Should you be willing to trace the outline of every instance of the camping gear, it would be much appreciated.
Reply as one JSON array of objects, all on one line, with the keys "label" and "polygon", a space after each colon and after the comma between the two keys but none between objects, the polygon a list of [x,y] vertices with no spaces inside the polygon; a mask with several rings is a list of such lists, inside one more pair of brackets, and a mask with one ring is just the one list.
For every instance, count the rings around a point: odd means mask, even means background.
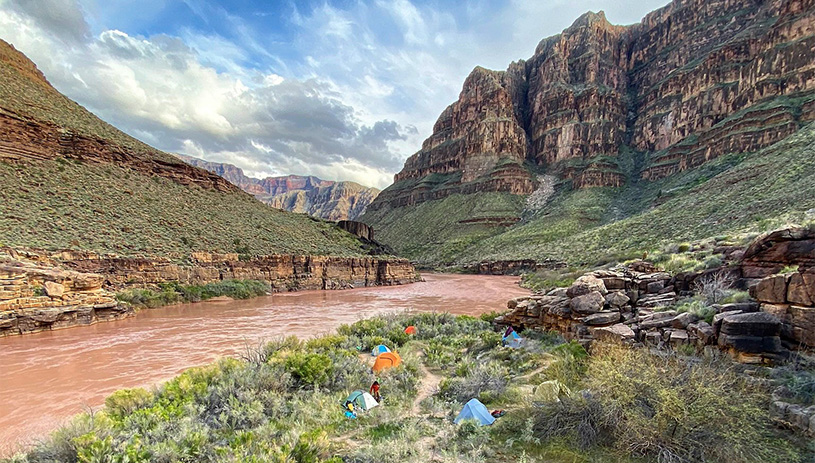
[{"label": "camping gear", "polygon": [[347,410],[346,410],[344,414],[346,418],[352,419],[356,419],[357,418],[356,414],[351,411]]},{"label": "camping gear", "polygon": [[375,357],[380,354],[388,352],[392,352],[391,351],[387,346],[381,344],[379,345],[378,345],[372,349],[371,355]]},{"label": "camping gear", "polygon": [[510,334],[502,338],[502,344],[509,347],[514,348],[521,348],[522,339],[513,329]]},{"label": "camping gear", "polygon": [[372,368],[372,371],[377,374],[383,370],[388,368],[395,367],[401,364],[401,359],[397,353],[391,352],[388,352],[377,355],[376,359]]},{"label": "camping gear", "polygon": [[415,326],[411,325],[406,328],[404,332],[409,335],[415,335],[417,330]]},{"label": "camping gear", "polygon": [[366,411],[370,409],[379,405],[379,404],[369,393],[359,390],[355,390],[350,394],[346,400],[346,403],[351,403],[354,408],[359,410]]},{"label": "camping gear", "polygon": [[502,409],[498,410],[495,410],[491,412],[491,416],[495,418],[498,418],[504,416],[506,413],[506,411]]},{"label": "camping gear", "polygon": [[473,398],[465,404],[462,410],[453,422],[457,424],[461,421],[471,419],[477,420],[480,426],[489,425],[494,424],[495,418],[490,413],[484,404],[477,399]]}]

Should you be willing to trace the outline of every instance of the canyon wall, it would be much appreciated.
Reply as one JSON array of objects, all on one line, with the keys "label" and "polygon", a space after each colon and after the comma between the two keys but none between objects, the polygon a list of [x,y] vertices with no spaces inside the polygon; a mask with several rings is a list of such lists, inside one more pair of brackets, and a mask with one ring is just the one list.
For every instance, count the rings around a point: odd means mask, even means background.
[{"label": "canyon wall", "polygon": [[[445,109],[419,152],[409,158],[391,187],[382,192],[370,209],[406,206],[459,193],[497,191],[529,195],[535,188],[535,181],[526,166],[537,166],[572,182],[573,187],[621,186],[631,174],[652,181],[692,167],[725,154],[755,151],[779,141],[815,118],[815,0],[732,1],[676,0],[631,26],[613,26],[602,13],[586,13],[561,34],[542,40],[531,59],[512,63],[506,71],[492,71],[477,67],[466,80],[458,100]],[[619,156],[623,151],[645,153],[645,165],[633,173],[621,166]]]},{"label": "canyon wall", "polygon": [[205,169],[222,177],[263,202],[276,208],[298,213],[302,213],[332,221],[345,220],[354,220],[363,214],[368,206],[379,193],[378,189],[363,186],[354,182],[323,180],[313,176],[304,176],[292,175],[260,179],[246,176],[242,169],[230,164],[211,162],[189,156],[176,154],[180,159],[193,166]]}]

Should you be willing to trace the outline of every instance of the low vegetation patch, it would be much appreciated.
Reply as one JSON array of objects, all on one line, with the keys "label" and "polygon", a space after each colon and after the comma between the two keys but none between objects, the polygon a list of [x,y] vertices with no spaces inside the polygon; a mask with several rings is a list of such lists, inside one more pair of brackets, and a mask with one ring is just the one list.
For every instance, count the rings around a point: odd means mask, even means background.
[{"label": "low vegetation patch", "polygon": [[265,282],[254,280],[225,280],[202,285],[182,285],[176,282],[158,284],[158,289],[144,289],[136,288],[123,291],[117,294],[117,299],[130,304],[137,308],[153,308],[171,304],[186,302],[198,302],[222,296],[226,296],[235,299],[247,299],[267,294],[271,291],[270,285]]}]

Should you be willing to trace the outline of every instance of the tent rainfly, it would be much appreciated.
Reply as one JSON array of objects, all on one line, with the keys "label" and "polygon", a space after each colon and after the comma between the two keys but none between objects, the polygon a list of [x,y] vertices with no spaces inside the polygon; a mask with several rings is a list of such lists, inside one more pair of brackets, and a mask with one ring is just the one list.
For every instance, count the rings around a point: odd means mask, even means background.
[{"label": "tent rainfly", "polygon": [[477,420],[481,426],[494,424],[495,418],[490,413],[484,404],[477,399],[473,398],[465,404],[462,410],[453,422],[457,424],[461,421],[471,419]]},{"label": "tent rainfly", "polygon": [[401,364],[401,359],[397,353],[391,352],[388,352],[377,355],[376,359],[372,368],[372,371],[377,374],[386,369],[389,368],[395,367]]},{"label": "tent rainfly", "polygon": [[375,357],[383,353],[391,352],[391,351],[387,346],[380,344],[372,349],[371,355]]},{"label": "tent rainfly", "polygon": [[347,397],[346,402],[352,402],[355,410],[359,410],[366,411],[379,405],[379,403],[367,392],[359,390],[355,390]]}]

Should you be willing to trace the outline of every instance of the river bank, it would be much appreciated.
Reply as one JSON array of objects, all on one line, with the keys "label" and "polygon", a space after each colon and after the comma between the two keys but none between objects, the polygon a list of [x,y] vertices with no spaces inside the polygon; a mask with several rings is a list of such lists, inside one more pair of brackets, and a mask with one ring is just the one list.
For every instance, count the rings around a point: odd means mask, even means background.
[{"label": "river bank", "polygon": [[102,324],[0,339],[0,372],[0,388],[4,393],[4,399],[0,404],[0,443],[5,444],[5,451],[23,442],[43,435],[71,416],[82,411],[83,404],[99,408],[107,395],[121,388],[149,386],[172,377],[189,367],[208,363],[218,357],[239,355],[246,345],[287,335],[309,338],[330,332],[341,324],[385,313],[406,310],[476,315],[504,309],[508,298],[530,293],[517,286],[518,277],[433,274],[421,274],[426,281],[402,286],[359,288],[340,291],[308,291],[278,294],[249,300],[184,304],[141,311],[134,317]]}]

